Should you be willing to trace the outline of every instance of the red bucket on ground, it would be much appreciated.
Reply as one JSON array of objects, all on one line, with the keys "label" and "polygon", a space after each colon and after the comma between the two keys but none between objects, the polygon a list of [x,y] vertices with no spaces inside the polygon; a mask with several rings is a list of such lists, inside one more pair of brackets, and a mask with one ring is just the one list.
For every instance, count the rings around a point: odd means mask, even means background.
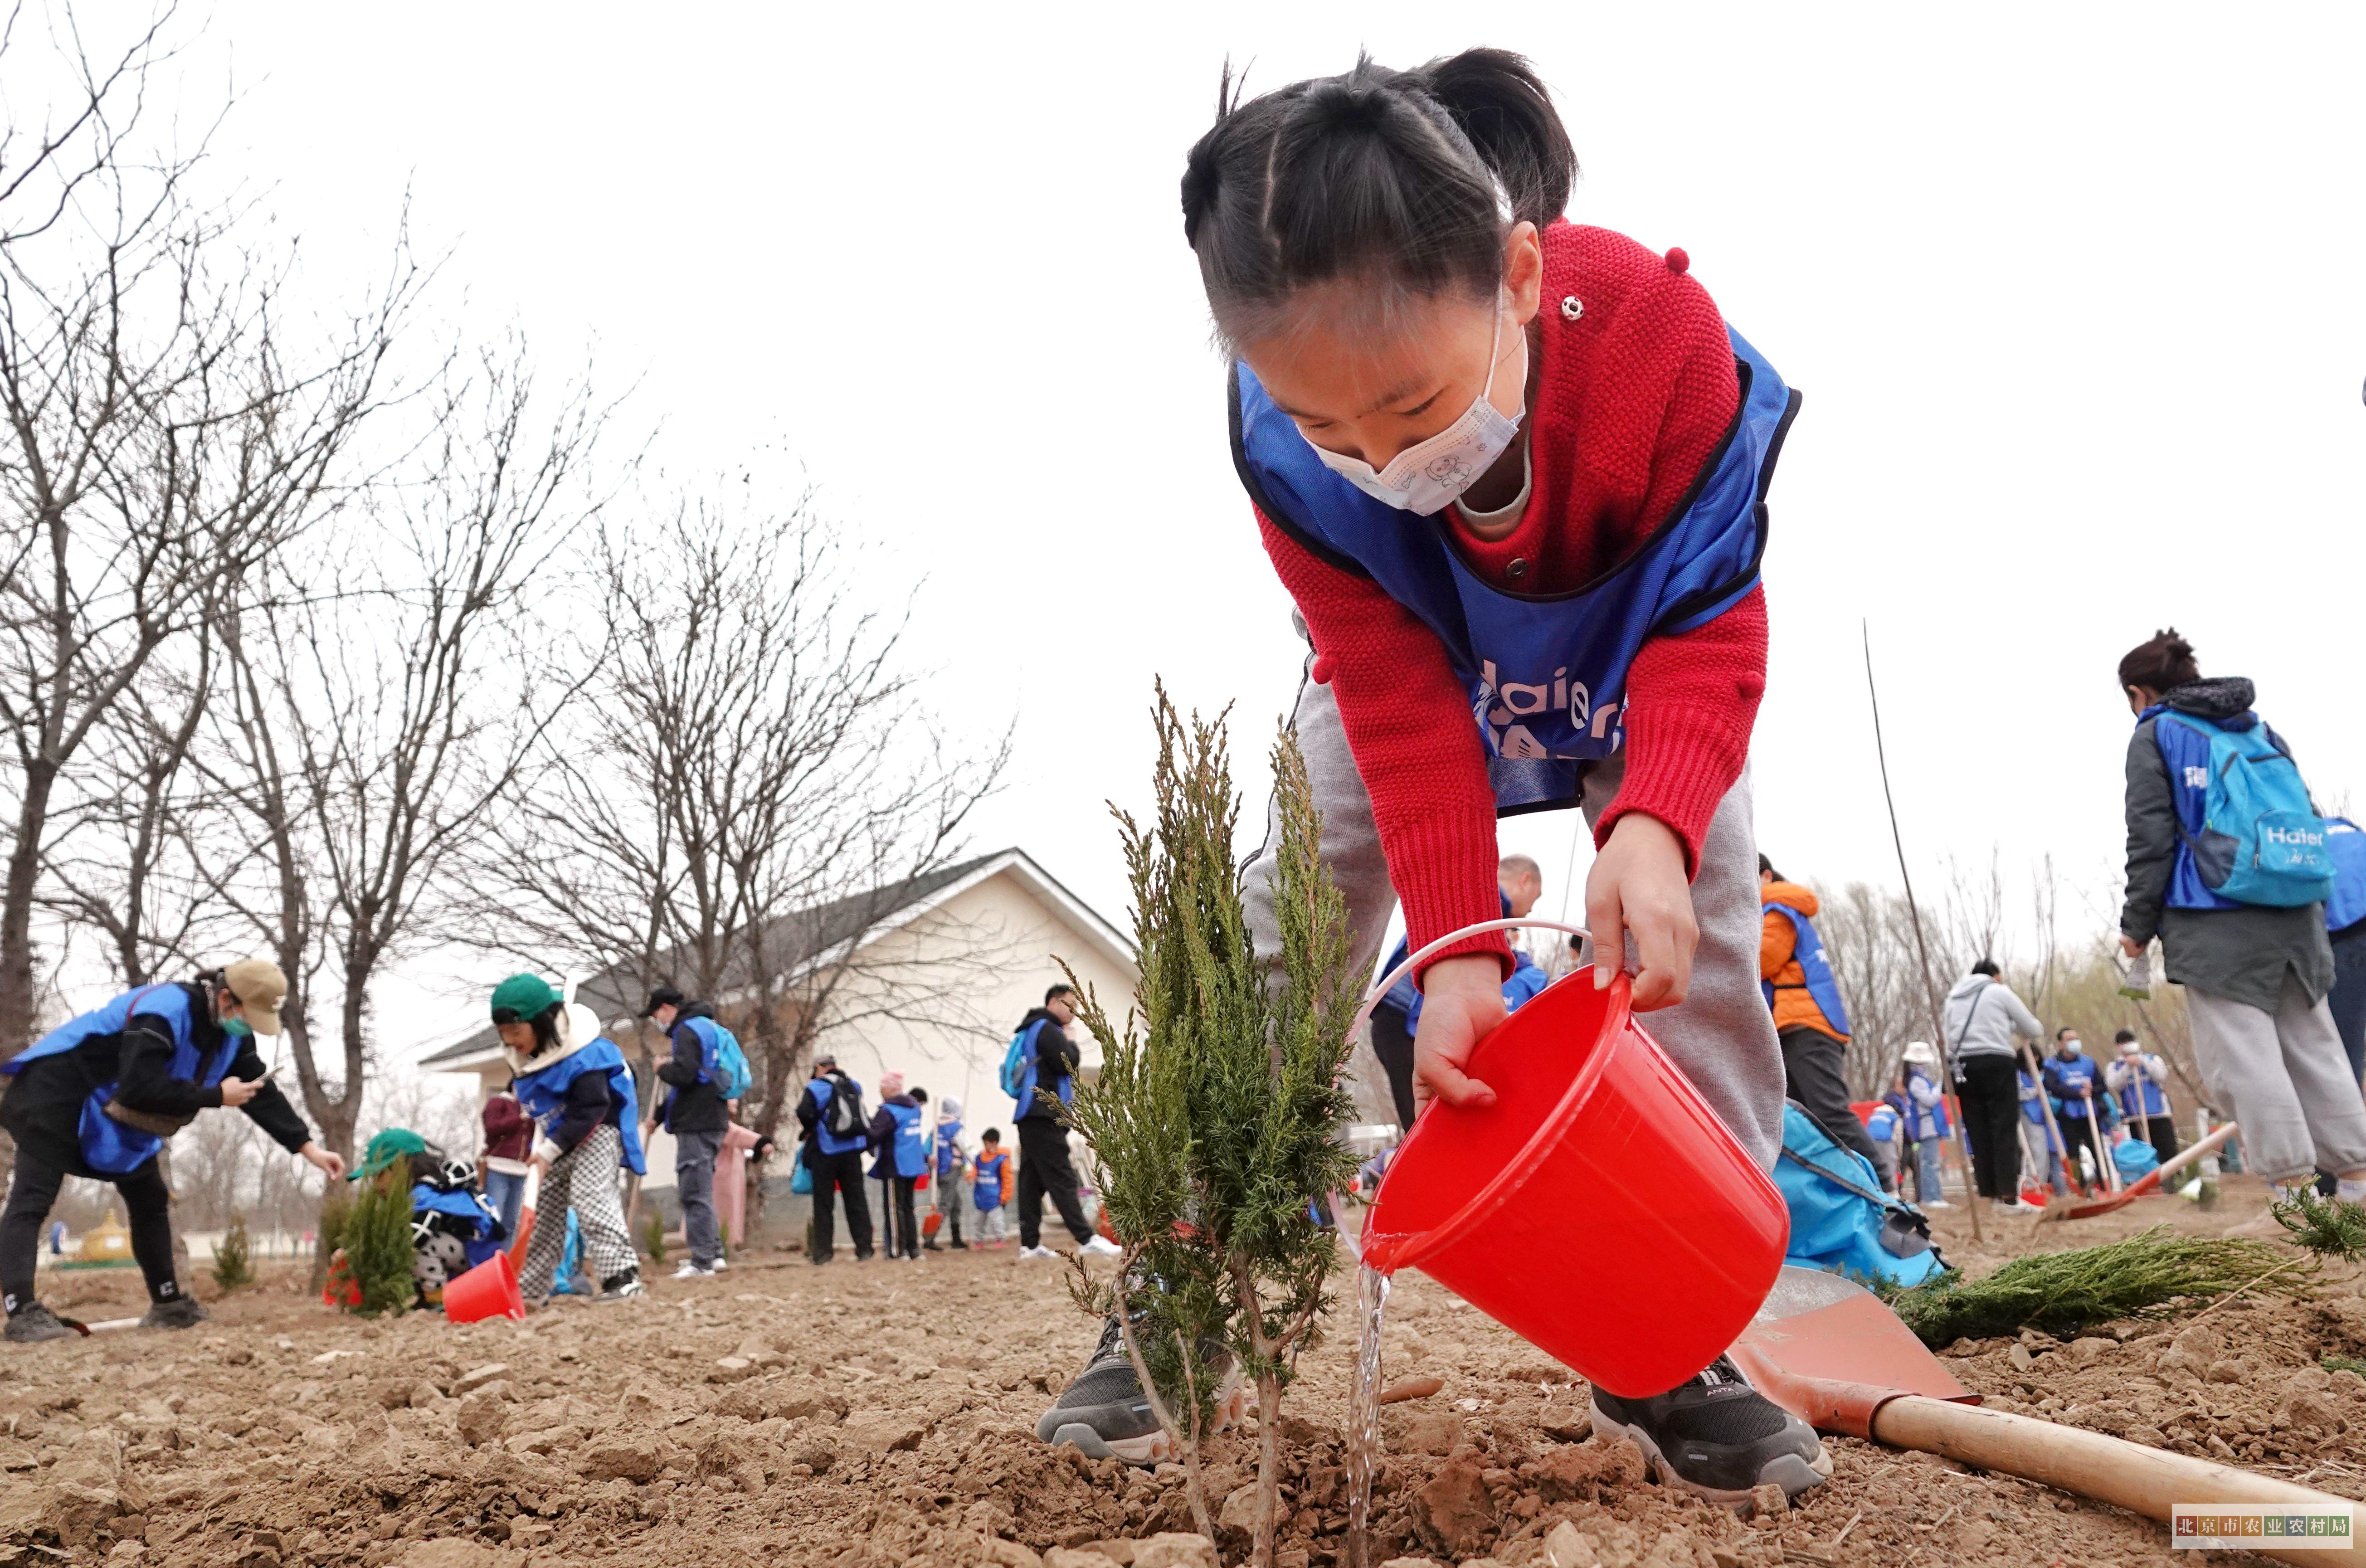
[{"label": "red bucket on ground", "polygon": [[525,1311],[515,1269],[507,1252],[496,1254],[448,1281],[444,1289],[443,1304],[448,1322],[463,1323],[501,1316],[524,1319]]},{"label": "red bucket on ground", "polygon": [[1782,1266],[1789,1221],[1780,1191],[1630,1013],[1628,977],[1599,992],[1583,969],[1536,997],[1480,1043],[1468,1070],[1496,1091],[1496,1104],[1480,1111],[1431,1103],[1391,1160],[1362,1229],[1364,1261],[1384,1271],[1414,1266],[1590,1381],[1623,1397],[1650,1397],[1680,1384],[1724,1351],[1753,1316]]}]

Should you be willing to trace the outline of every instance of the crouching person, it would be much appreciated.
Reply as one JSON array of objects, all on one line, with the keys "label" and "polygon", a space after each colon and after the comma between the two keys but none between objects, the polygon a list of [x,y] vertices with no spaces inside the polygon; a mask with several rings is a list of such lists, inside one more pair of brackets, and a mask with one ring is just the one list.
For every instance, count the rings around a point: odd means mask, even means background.
[{"label": "crouching person", "polygon": [[143,1327],[192,1327],[208,1315],[175,1281],[168,1190],[157,1160],[166,1140],[208,1108],[237,1107],[280,1145],[333,1178],[344,1174],[344,1160],[314,1142],[303,1120],[266,1075],[254,1036],[276,1036],[288,983],[268,961],[248,960],[202,975],[192,982],[142,987],[65,1024],[1,1067],[9,1079],[0,1122],[17,1145],[13,1179],[0,1227],[0,1290],[7,1312],[6,1341],[35,1342],[73,1336],[74,1330],[34,1298],[35,1268],[40,1231],[66,1175],[113,1182],[122,1197],[134,1253],[152,1299]]},{"label": "crouching person", "polygon": [[534,1230],[520,1273],[520,1292],[530,1304],[547,1301],[566,1246],[568,1213],[574,1213],[591,1273],[599,1282],[598,1303],[616,1302],[645,1292],[618,1191],[617,1168],[646,1174],[632,1076],[617,1045],[601,1034],[597,1016],[582,1004],[566,1005],[558,991],[538,976],[522,974],[504,979],[492,994],[491,1013],[514,1077],[519,1103],[538,1126],[529,1164],[543,1174]]}]

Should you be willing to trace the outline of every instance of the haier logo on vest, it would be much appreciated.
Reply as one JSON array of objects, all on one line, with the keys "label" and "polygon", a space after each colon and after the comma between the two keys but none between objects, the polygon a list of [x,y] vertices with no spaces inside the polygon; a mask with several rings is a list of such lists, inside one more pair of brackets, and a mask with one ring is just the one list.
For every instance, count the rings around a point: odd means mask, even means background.
[{"label": "haier logo on vest", "polygon": [[1482,659],[1481,696],[1474,706],[1496,754],[1508,758],[1544,759],[1556,755],[1530,728],[1576,736],[1607,739],[1614,749],[1623,744],[1623,702],[1614,700],[1596,705],[1585,682],[1569,678],[1567,666],[1555,668],[1549,680],[1529,682],[1503,680],[1493,659]]},{"label": "haier logo on vest", "polygon": [[2207,787],[2209,781],[2208,770],[2203,766],[2188,766],[2183,770],[2185,784],[2189,788],[2203,789]]}]

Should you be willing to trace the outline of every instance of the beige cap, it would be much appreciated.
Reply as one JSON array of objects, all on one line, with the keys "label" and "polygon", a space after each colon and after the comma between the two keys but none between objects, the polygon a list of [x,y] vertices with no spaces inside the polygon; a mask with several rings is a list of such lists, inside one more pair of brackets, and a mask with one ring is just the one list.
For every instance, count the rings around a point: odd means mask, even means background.
[{"label": "beige cap", "polygon": [[289,987],[282,969],[267,960],[249,959],[228,964],[224,970],[225,985],[241,1004],[245,1021],[257,1035],[276,1036],[282,1032],[279,1014]]}]

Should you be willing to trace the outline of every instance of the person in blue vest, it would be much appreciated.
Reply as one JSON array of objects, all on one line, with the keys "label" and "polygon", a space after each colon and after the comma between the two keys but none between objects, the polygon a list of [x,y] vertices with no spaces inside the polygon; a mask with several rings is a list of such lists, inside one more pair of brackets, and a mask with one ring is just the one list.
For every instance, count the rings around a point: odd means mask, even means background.
[{"label": "person in blue vest", "polygon": [[[1414,1043],[1425,997],[1410,973],[1395,984],[1373,1010],[1370,1021],[1372,1050],[1384,1069],[1401,1127],[1409,1130],[1417,1111],[1414,1074]],[[1503,856],[1498,863],[1498,888],[1502,919],[1522,919],[1530,914],[1542,896],[1541,869],[1531,856],[1515,853]],[[1502,990],[1506,1014],[1541,992],[1551,977],[1520,944],[1512,945],[1513,970],[1503,981]],[[1403,937],[1377,973],[1387,975],[1403,964],[1411,950]]]},{"label": "person in blue vest", "polygon": [[597,1015],[586,1005],[564,1003],[560,991],[536,974],[509,976],[495,988],[489,1005],[521,1107],[537,1124],[529,1166],[543,1174],[534,1228],[519,1274],[520,1292],[532,1303],[547,1300],[567,1247],[569,1213],[574,1213],[586,1264],[600,1288],[594,1301],[617,1303],[643,1294],[637,1247],[626,1227],[619,1190],[619,1170],[646,1174],[635,1083],[620,1048],[602,1033]]},{"label": "person in blue vest", "polygon": [[869,1124],[862,1109],[863,1087],[840,1069],[833,1055],[817,1055],[795,1111],[803,1135],[799,1157],[813,1178],[810,1262],[818,1267],[833,1261],[835,1244],[835,1193],[842,1195],[849,1237],[858,1261],[866,1261],[873,1256],[874,1235],[860,1157],[869,1142]]},{"label": "person in blue vest", "polygon": [[[2281,1187],[2312,1183],[2319,1168],[2335,1176],[2340,1197],[2366,1201],[2366,1104],[2327,1000],[2337,977],[2323,901],[2339,886],[2321,818],[2315,814],[2287,744],[2253,712],[2254,685],[2244,678],[2203,679],[2191,644],[2169,627],[2133,649],[2119,661],[2118,682],[2137,721],[2125,758],[2126,892],[2118,935],[2131,960],[2159,938],[2168,978],[2185,987],[2197,1060],[2205,1081],[2232,1100],[2249,1169]],[[2273,808],[2246,817],[2234,809],[2236,775],[2244,796]]]},{"label": "person in blue vest", "polygon": [[1820,904],[1814,891],[1782,878],[1763,853],[1757,856],[1762,918],[1758,963],[1762,988],[1777,1033],[1784,1066],[1786,1094],[1835,1142],[1879,1165],[1872,1142],[1853,1110],[1844,1071],[1850,1026],[1839,986],[1812,920]]},{"label": "person in blue vest", "polygon": [[2165,1089],[2169,1072],[2166,1059],[2157,1054],[2145,1052],[2135,1032],[2124,1028],[2114,1036],[2119,1059],[2106,1065],[2106,1082],[2133,1134],[2147,1139],[2162,1162],[2173,1157],[2179,1150],[2174,1114]]},{"label": "person in blue vest", "polygon": [[2056,1031],[2053,1051],[2041,1065],[2041,1079],[2047,1093],[2053,1098],[2066,1146],[2065,1158],[2069,1169],[2084,1179],[2091,1166],[2094,1180],[2102,1179],[2101,1160],[2108,1157],[2108,1142],[2103,1134],[2101,1102],[2109,1098],[2101,1065],[2085,1054],[2082,1041],[2075,1029],[2066,1026]]},{"label": "person in blue vest", "polygon": [[667,1090],[652,1119],[674,1136],[678,1199],[690,1256],[676,1272],[675,1279],[711,1279],[723,1262],[721,1236],[714,1202],[715,1172],[729,1124],[730,1108],[724,1098],[716,1068],[718,1037],[712,1004],[689,999],[673,986],[662,985],[652,990],[642,1016],[655,1022],[670,1042],[670,1058],[659,1063],[655,1073]]},{"label": "person in blue vest", "polygon": [[1936,1050],[1929,1042],[1918,1041],[1909,1043],[1902,1055],[1905,1111],[1904,1134],[1915,1151],[1917,1202],[1923,1209],[1945,1209],[1953,1206],[1942,1196],[1943,1145],[1952,1132]]},{"label": "person in blue vest", "polygon": [[929,1167],[924,1104],[917,1095],[907,1092],[904,1074],[891,1070],[882,1073],[879,1085],[882,1100],[869,1128],[869,1142],[874,1153],[873,1174],[886,1183],[891,1193],[886,1225],[886,1254],[890,1260],[917,1259],[920,1251],[916,1205],[916,1183]]},{"label": "person in blue vest", "polygon": [[[948,1095],[940,1100],[930,1148],[933,1205],[948,1235],[947,1247],[954,1251],[969,1249],[963,1236],[963,1217],[968,1207],[966,1170],[968,1153],[963,1138],[962,1100]],[[923,1238],[924,1250],[941,1250],[939,1240],[934,1235]]]},{"label": "person in blue vest", "polygon": [[132,1250],[152,1295],[144,1326],[189,1328],[208,1316],[175,1277],[169,1193],[157,1157],[169,1138],[208,1108],[235,1107],[287,1150],[334,1178],[345,1169],[342,1156],[322,1148],[269,1076],[254,1044],[257,1035],[277,1037],[288,983],[278,967],[265,960],[243,960],[183,983],[143,986],[61,1026],[0,1068],[8,1080],[0,1122],[16,1142],[14,1174],[0,1224],[0,1298],[7,1313],[5,1339],[24,1344],[71,1337],[75,1330],[35,1298],[35,1277],[41,1231],[66,1176],[112,1182],[124,1202]]},{"label": "person in blue vest", "polygon": [[2024,1067],[2016,1070],[2022,1142],[2029,1151],[2044,1150],[2044,1157],[2031,1160],[2029,1169],[2043,1168],[2044,1183],[2052,1193],[2061,1195],[2070,1191],[2061,1139],[2057,1133],[2059,1115],[2049,1116],[2052,1101],[2036,1077]]},{"label": "person in blue vest", "polygon": [[2325,902],[2325,920],[2337,976],[2327,997],[2328,1008],[2341,1039],[2352,1077],[2366,1080],[2366,833],[2345,818],[2327,818],[2327,842],[2335,870],[2335,887]]}]

